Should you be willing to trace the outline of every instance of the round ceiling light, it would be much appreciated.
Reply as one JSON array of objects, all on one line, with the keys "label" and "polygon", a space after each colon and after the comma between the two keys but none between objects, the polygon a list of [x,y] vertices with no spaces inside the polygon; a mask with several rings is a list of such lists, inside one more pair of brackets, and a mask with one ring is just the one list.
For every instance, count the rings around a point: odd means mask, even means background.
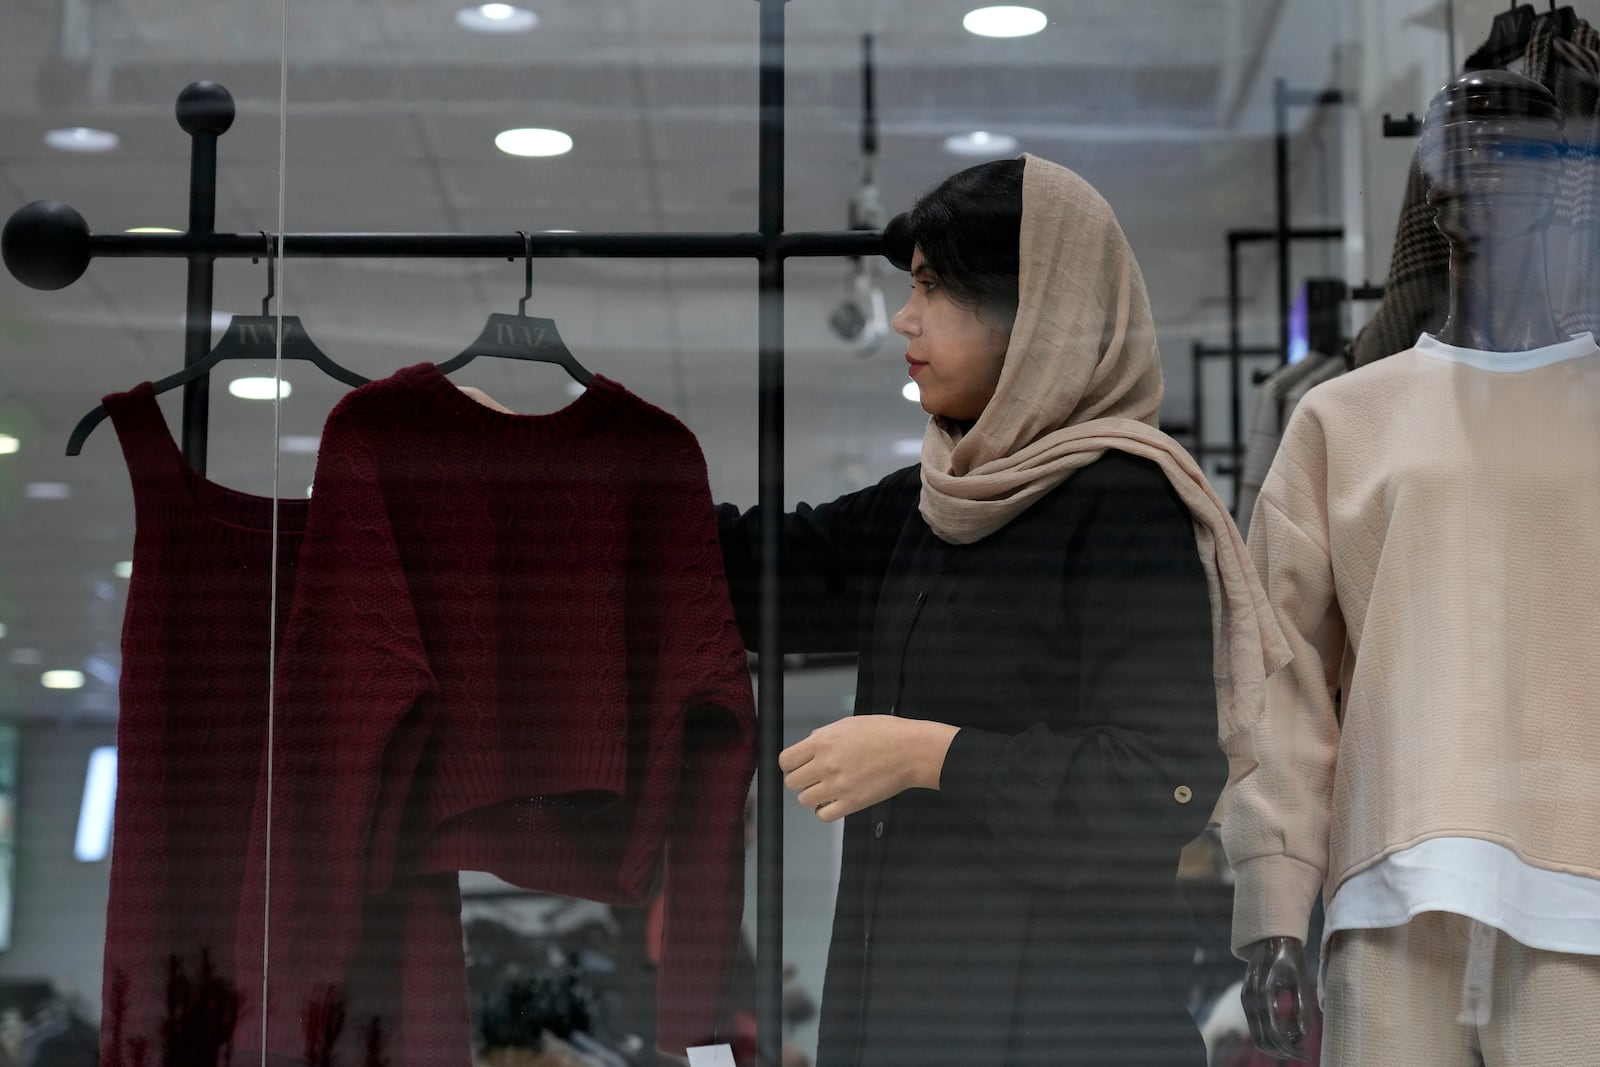
[{"label": "round ceiling light", "polygon": [[1013,38],[1034,35],[1045,29],[1048,24],[1047,15],[1033,8],[1021,6],[990,6],[969,11],[963,19],[963,26],[967,31],[976,35],[994,38]]},{"label": "round ceiling light", "polygon": [[495,144],[502,152],[519,157],[550,157],[563,155],[571,151],[574,140],[567,134],[558,130],[535,128],[520,128],[503,131],[495,137]]},{"label": "round ceiling light", "polygon": [[915,403],[920,403],[920,391],[916,382],[907,382],[902,388],[901,393],[905,400]]},{"label": "round ceiling light", "polygon": [[263,377],[245,377],[233,380],[228,386],[230,394],[240,399],[255,400],[271,400],[277,398],[286,398],[292,393],[291,384],[286,380]]},{"label": "round ceiling light", "polygon": [[109,152],[122,143],[122,139],[109,130],[93,130],[86,126],[69,126],[64,129],[52,130],[44,135],[44,143],[65,152]]},{"label": "round ceiling light", "polygon": [[487,3],[463,8],[456,12],[455,21],[463,28],[475,32],[491,34],[507,34],[525,32],[534,28],[539,24],[539,17],[532,11],[504,3]]},{"label": "round ceiling light", "polygon": [[1008,134],[998,134],[985,131],[975,131],[970,133],[954,135],[944,140],[944,147],[947,152],[962,156],[996,158],[1014,153],[1018,146],[1018,139]]},{"label": "round ceiling light", "polygon": [[7,434],[0,434],[0,454],[14,454],[18,452],[20,448],[20,441],[17,437]]},{"label": "round ceiling light", "polygon": [[45,688],[56,689],[75,689],[82,688],[85,683],[84,673],[74,670],[51,670],[43,673],[41,677],[41,683]]}]

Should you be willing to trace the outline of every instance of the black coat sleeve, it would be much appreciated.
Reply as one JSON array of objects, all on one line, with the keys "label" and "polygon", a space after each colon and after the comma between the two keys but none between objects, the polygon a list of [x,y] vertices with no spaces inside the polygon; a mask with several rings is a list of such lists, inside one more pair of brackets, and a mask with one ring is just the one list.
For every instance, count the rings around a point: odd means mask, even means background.
[{"label": "black coat sleeve", "polygon": [[1036,723],[1013,735],[963,727],[953,740],[942,771],[941,790],[946,800],[982,823],[989,860],[1019,880],[1060,888],[1089,884],[1130,885],[1162,874],[1171,879],[1182,846],[1203,829],[1226,776],[1226,764],[1217,742],[1210,602],[1190,514],[1153,463],[1109,463],[1112,478],[1096,464],[1084,470],[1071,530],[1064,530],[1062,586],[1066,666],[1061,692],[1039,695]]},{"label": "black coat sleeve", "polygon": [[[858,652],[858,627],[864,598],[877,589],[902,527],[916,503],[920,487],[919,468],[912,466],[892,473],[877,484],[814,507],[802,504],[782,518],[780,550],[781,568],[780,622],[784,653]],[[746,648],[755,649],[758,638],[761,565],[760,507],[741,512],[733,504],[717,506],[718,531],[736,617]]]}]

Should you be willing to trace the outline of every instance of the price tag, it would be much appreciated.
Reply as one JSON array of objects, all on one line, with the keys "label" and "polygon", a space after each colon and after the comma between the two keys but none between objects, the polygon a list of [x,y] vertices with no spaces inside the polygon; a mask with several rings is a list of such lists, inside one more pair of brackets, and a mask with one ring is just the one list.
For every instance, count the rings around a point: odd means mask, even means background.
[{"label": "price tag", "polygon": [[731,1048],[727,1043],[718,1045],[687,1048],[690,1067],[736,1067]]}]

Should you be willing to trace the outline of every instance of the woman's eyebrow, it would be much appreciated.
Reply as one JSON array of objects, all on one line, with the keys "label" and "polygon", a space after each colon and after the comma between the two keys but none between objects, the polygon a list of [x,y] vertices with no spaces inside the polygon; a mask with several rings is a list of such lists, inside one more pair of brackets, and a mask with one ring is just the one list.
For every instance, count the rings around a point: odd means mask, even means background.
[{"label": "woman's eyebrow", "polygon": [[920,279],[925,276],[929,276],[936,277],[936,271],[930,266],[924,263],[915,268],[911,273],[914,278]]}]

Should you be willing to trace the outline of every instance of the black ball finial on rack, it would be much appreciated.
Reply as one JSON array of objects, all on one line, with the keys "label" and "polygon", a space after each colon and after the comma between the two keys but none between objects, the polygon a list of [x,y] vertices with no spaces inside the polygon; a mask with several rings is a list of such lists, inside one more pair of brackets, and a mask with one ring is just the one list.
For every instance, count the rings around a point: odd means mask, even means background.
[{"label": "black ball finial on rack", "polygon": [[212,81],[197,81],[185,87],[179,95],[176,105],[176,113],[179,124],[191,136],[206,134],[218,137],[230,128],[236,116],[235,104],[232,95],[224,86]]},{"label": "black ball finial on rack", "polygon": [[83,275],[91,259],[89,244],[90,230],[84,217],[69,205],[56,201],[40,200],[28,204],[15,211],[0,232],[0,257],[13,276],[29,287],[42,290],[54,290],[67,287]]}]

